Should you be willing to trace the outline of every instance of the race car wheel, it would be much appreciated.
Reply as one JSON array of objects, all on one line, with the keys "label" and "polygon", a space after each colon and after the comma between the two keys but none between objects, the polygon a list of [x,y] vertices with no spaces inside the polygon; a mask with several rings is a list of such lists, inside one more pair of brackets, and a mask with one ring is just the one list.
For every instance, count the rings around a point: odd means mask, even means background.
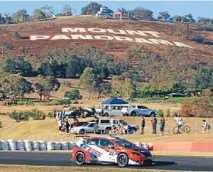
[{"label": "race car wheel", "polygon": [[129,159],[127,155],[123,153],[122,153],[118,156],[117,160],[117,164],[121,167],[124,167],[128,165]]},{"label": "race car wheel", "polygon": [[85,157],[84,153],[80,152],[76,153],[75,157],[75,161],[77,165],[83,165],[85,162]]}]

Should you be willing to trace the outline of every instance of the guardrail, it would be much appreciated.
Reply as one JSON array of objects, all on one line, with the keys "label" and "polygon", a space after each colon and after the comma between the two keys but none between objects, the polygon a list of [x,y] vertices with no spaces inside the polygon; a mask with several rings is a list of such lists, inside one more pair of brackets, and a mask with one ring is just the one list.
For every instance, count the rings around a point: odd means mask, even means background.
[{"label": "guardrail", "polygon": [[[44,151],[63,150],[72,150],[76,143],[74,142],[70,142],[66,141],[62,142],[41,141],[20,140],[9,139],[11,140],[0,140],[0,151]],[[153,148],[152,144],[151,144],[136,142],[135,144],[140,147],[143,147],[147,149],[152,150]]]}]

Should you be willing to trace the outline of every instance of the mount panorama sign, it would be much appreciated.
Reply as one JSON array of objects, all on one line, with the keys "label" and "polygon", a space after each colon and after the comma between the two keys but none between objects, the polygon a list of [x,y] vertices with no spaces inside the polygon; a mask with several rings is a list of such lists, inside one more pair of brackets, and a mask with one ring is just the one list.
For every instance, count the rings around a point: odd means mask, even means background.
[{"label": "mount panorama sign", "polygon": [[[179,42],[172,42],[164,39],[160,39],[160,33],[155,31],[146,31],[136,30],[138,31],[130,30],[114,29],[94,28],[61,28],[62,33],[65,33],[67,34],[63,34],[51,36],[49,35],[31,35],[30,38],[31,41],[42,40],[54,40],[52,41],[61,40],[95,40],[112,41],[114,40],[122,42],[140,43],[153,45],[156,44],[160,44],[170,46],[174,46],[192,48],[192,47],[183,43]],[[136,38],[132,38],[132,36],[137,36]],[[108,34],[110,34],[115,34],[112,36]],[[67,33],[71,33],[69,36]],[[90,33],[92,34],[87,34]],[[96,35],[93,34],[95,33]]]}]

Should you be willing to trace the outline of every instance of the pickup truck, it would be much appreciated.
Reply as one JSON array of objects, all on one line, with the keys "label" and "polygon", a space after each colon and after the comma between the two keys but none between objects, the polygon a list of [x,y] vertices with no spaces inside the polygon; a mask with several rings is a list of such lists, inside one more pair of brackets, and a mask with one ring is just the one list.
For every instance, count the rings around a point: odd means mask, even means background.
[{"label": "pickup truck", "polygon": [[155,116],[157,114],[156,110],[149,109],[148,107],[144,106],[133,106],[126,108],[122,108],[121,113],[122,111],[123,116],[141,116],[148,117]]},{"label": "pickup truck", "polygon": [[108,134],[114,125],[116,128],[120,128],[119,127],[120,124],[127,125],[127,124],[131,126],[131,130],[130,128],[129,134],[132,134],[136,132],[139,128],[137,125],[131,124],[126,123],[124,120],[117,119],[101,118],[100,119],[94,120],[89,121],[89,122],[93,122],[97,123],[98,127],[97,128],[96,133],[101,134],[103,133]]}]

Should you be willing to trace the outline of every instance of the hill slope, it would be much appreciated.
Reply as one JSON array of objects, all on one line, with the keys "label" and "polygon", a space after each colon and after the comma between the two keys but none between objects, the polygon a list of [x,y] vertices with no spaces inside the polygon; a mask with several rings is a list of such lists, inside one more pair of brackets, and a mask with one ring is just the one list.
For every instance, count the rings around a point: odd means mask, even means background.
[{"label": "hill slope", "polygon": [[[68,47],[74,44],[81,45],[89,45],[97,47],[103,49],[107,52],[112,54],[119,59],[123,59],[127,58],[127,52],[130,47],[137,45],[143,45],[152,51],[160,53],[164,52],[168,49],[169,45],[164,45],[161,43],[157,42],[151,44],[146,42],[140,43],[134,43],[134,44],[130,41],[119,41],[115,39],[111,41],[92,39],[94,40],[81,40],[83,39],[75,40],[71,39],[67,40],[49,40],[55,35],[65,35],[70,38],[71,32],[62,32],[62,28],[96,28],[111,29],[116,32],[119,30],[148,31],[154,31],[159,33],[157,38],[151,34],[144,33],[148,36],[143,36],[131,33],[127,35],[123,34],[116,34],[99,32],[91,32],[87,31],[83,33],[76,32],[73,34],[92,35],[97,35],[120,36],[131,37],[132,39],[137,38],[142,38],[146,40],[151,39],[161,39],[166,40],[173,44],[176,42],[180,42],[192,47],[194,48],[190,52],[191,54],[195,54],[201,57],[208,57],[213,55],[212,48],[207,47],[203,45],[184,39],[186,33],[184,33],[185,26],[180,26],[180,24],[172,24],[159,22],[137,21],[129,21],[107,20],[100,19],[93,17],[89,16],[83,17],[71,17],[46,21],[30,22],[22,24],[6,25],[0,26],[0,31],[1,33],[0,38],[1,42],[6,42],[14,46],[14,50],[13,48],[7,50],[8,55],[37,55],[52,48],[61,47]],[[206,38],[211,39],[213,38],[213,34],[209,33],[201,33],[194,31],[194,26],[189,26],[188,36],[201,35]],[[51,37],[49,39],[33,41],[29,40],[31,35],[47,35]],[[14,37],[14,32],[19,32],[21,36],[21,40]],[[23,48],[24,49],[28,49],[28,52],[24,52]],[[6,46],[1,45],[2,49]]]}]

